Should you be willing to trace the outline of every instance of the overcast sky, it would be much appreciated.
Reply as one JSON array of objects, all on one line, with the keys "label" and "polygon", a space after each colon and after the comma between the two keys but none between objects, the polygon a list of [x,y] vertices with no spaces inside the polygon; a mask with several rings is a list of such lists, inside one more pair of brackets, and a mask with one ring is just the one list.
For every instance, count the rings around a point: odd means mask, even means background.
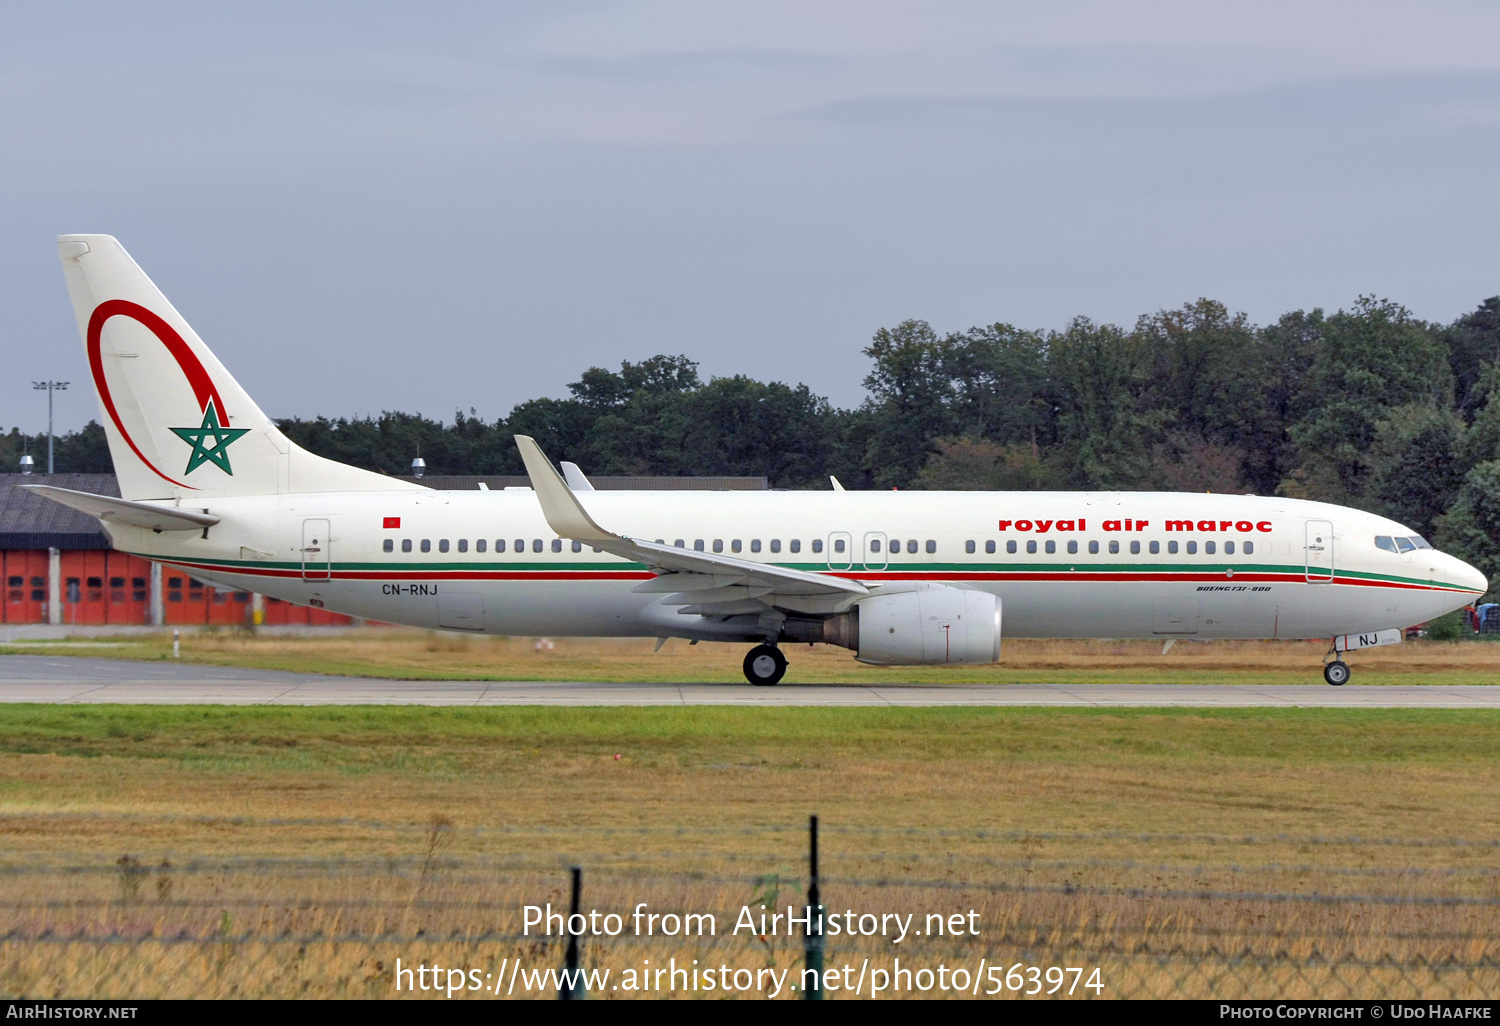
[{"label": "overcast sky", "polygon": [[1492,2],[989,2],[304,4],[124,4],[7,5],[0,31],[0,264],[8,313],[0,339],[0,426],[45,427],[45,401],[28,382],[52,376],[76,383],[59,405],[59,431],[98,416],[52,238],[62,232],[114,233],[271,416],[354,415],[396,408],[449,419],[457,407],[494,418],[525,398],[561,394],[585,367],[673,352],[700,360],[704,373],[804,382],[842,406],[859,402],[870,334],[911,316],[948,331],[1001,320],[1028,327],[1061,327],[1076,314],[1129,325],[1138,314],[1209,295],[1262,323],[1292,308],[1344,306],[1366,291],[1401,301],[1427,320],[1450,320],[1500,290],[1500,6]]}]

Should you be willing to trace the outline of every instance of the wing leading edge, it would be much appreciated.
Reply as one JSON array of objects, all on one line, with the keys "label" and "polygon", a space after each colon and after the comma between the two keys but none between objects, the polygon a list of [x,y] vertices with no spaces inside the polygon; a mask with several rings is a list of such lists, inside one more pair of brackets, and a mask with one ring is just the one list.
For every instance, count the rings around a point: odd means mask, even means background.
[{"label": "wing leading edge", "polygon": [[535,442],[529,436],[517,435],[515,439],[548,525],[559,535],[644,565],[658,576],[634,589],[641,592],[677,592],[664,601],[668,605],[682,604],[681,613],[714,616],[759,612],[775,606],[811,612],[830,612],[851,600],[870,594],[867,588],[851,580],[631,538],[605,530],[586,511],[575,494]]}]

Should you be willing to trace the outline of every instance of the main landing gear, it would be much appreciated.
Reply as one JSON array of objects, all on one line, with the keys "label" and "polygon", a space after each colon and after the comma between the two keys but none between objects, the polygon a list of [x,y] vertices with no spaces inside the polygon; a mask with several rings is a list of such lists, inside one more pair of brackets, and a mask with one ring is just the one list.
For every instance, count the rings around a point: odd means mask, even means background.
[{"label": "main landing gear", "polygon": [[765,644],[754,647],[746,656],[743,663],[743,671],[749,683],[759,686],[768,686],[777,684],[783,677],[787,668],[787,660],[776,646]]}]

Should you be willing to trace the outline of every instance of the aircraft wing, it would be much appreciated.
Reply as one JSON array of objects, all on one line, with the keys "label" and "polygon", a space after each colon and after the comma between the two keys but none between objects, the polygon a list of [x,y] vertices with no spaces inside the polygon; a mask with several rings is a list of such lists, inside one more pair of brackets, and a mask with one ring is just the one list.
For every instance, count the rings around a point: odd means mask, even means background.
[{"label": "aircraft wing", "polygon": [[714,615],[757,612],[777,604],[800,608],[825,606],[830,600],[850,599],[868,594],[866,587],[851,580],[626,537],[607,531],[595,522],[535,442],[529,436],[517,435],[515,439],[548,524],[559,535],[645,565],[658,577],[634,589],[641,592],[678,592],[669,603],[679,600],[687,606],[681,612]]},{"label": "aircraft wing", "polygon": [[53,501],[99,518],[103,521],[116,522],[158,531],[177,530],[201,530],[219,523],[219,516],[189,509],[159,506],[153,504],[99,495],[49,485],[21,485],[25,488]]}]

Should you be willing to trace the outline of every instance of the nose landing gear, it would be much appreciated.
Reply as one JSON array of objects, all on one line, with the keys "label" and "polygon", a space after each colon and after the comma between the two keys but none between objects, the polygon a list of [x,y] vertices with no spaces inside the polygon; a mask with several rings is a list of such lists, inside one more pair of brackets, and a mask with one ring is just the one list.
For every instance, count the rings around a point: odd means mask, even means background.
[{"label": "nose landing gear", "polygon": [[1323,676],[1328,684],[1334,686],[1341,686],[1349,681],[1351,674],[1350,666],[1336,658],[1332,661],[1324,664]]},{"label": "nose landing gear", "polygon": [[787,668],[787,661],[778,648],[772,645],[762,644],[752,649],[746,656],[743,663],[743,671],[749,683],[759,686],[769,686],[777,684],[783,677]]}]

